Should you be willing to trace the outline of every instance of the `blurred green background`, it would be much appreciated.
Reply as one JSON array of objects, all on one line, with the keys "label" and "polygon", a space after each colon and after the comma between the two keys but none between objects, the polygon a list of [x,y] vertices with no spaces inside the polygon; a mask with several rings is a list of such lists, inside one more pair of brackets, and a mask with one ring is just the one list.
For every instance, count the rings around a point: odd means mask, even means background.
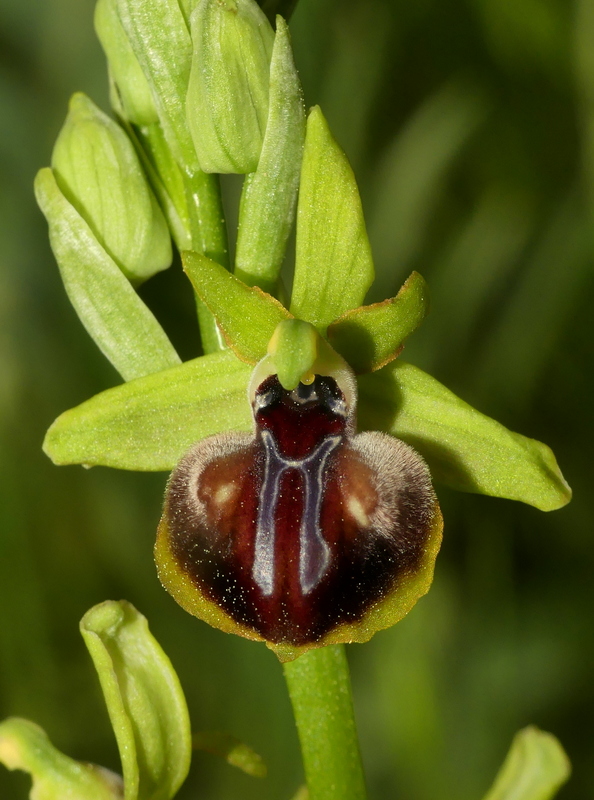
[{"label": "blurred green background", "polygon": [[[405,350],[407,359],[426,369],[479,409],[553,448],[575,495],[569,507],[548,515],[512,502],[456,493],[437,487],[447,523],[433,590],[400,625],[349,651],[361,739],[371,799],[478,800],[487,789],[517,729],[532,722],[560,737],[575,767],[561,798],[589,798],[594,790],[594,688],[592,495],[593,409],[594,0],[300,0],[292,22],[294,46],[308,104],[320,102],[360,181],[379,276],[372,300],[392,294],[414,267],[431,285],[432,313]],[[142,611],[182,677],[195,729],[227,730],[251,744],[269,763],[269,778],[258,782],[205,754],[197,754],[181,800],[287,800],[302,780],[298,745],[279,665],[265,647],[222,634],[187,616],[158,585],[151,553],[166,475],[54,467],[39,449],[45,430],[59,413],[120,380],[93,345],[67,302],[32,193],[34,172],[47,163],[71,93],[80,89],[108,109],[104,59],[92,28],[93,0],[0,0],[0,718],[16,713],[43,725],[56,745],[72,756],[118,769],[118,756],[89,657],[78,633],[78,620],[91,605],[108,598],[127,598]],[[185,359],[199,353],[191,292],[178,268],[152,279],[142,290]],[[23,800],[28,796],[28,777],[0,769],[0,798]]]}]

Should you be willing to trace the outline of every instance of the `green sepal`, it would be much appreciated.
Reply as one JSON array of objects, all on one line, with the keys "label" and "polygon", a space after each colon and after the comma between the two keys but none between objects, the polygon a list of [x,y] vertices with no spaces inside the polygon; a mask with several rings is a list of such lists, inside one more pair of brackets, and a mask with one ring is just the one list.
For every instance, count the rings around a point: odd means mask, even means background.
[{"label": "green sepal", "polygon": [[189,127],[200,166],[205,172],[226,173],[249,173],[257,169],[268,116],[270,62],[274,38],[274,33],[266,17],[254,0],[200,0],[191,15],[191,34],[194,47],[187,96],[186,110]]},{"label": "green sepal", "polygon": [[199,168],[185,115],[185,100],[188,87],[192,55],[192,43],[184,17],[177,0],[116,0],[119,16],[136,57],[151,88],[155,104],[166,138],[173,153],[180,166],[187,171],[194,172]]},{"label": "green sepal", "polygon": [[544,444],[513,432],[471,407],[431,376],[411,364],[399,360],[379,372],[359,378],[359,424],[364,429],[383,430],[409,443],[425,458],[435,479],[457,490],[478,493],[521,501],[545,511],[557,509],[568,503],[571,497],[571,490],[562,476],[552,451]]},{"label": "green sepal", "polygon": [[227,733],[214,731],[193,733],[192,742],[194,749],[204,751],[225,759],[227,763],[239,769],[252,777],[264,778],[267,774],[267,767],[261,756],[235,736]]},{"label": "green sepal", "polygon": [[90,609],[81,620],[80,629],[97,671],[120,753],[124,778],[125,800],[170,800],[186,778],[191,761],[191,730],[186,702],[177,676],[168,658],[149,630],[146,618],[126,601],[107,601]]},{"label": "green sepal", "polygon": [[35,190],[37,201],[49,224],[50,243],[59,266],[67,294],[83,324],[100,349],[126,381],[175,366],[180,360],[165,333],[151,312],[138,296],[120,269],[99,243],[88,225],[63,195],[57,185],[51,169],[45,167],[36,175]]},{"label": "green sepal", "polygon": [[247,397],[247,387],[251,370],[228,350],[196,359],[173,368],[107,390],[59,416],[47,432],[43,446],[46,453],[56,464],[102,465],[117,468],[142,471],[169,471],[193,443],[207,436],[229,430],[251,430],[252,416]]},{"label": "green sepal", "polygon": [[83,93],[75,93],[70,100],[68,114],[52,152],[52,167],[59,189],[87,223],[102,246],[131,280],[141,281],[170,266],[172,258],[171,241],[165,218],[147,181],[133,145],[122,128],[105,114]]},{"label": "green sepal", "polygon": [[235,260],[235,274],[249,285],[256,285],[268,292],[274,292],[294,218],[305,133],[305,115],[301,87],[293,58],[288,27],[283,19],[279,16],[270,67],[269,110],[265,135],[257,169],[245,179],[241,200]]},{"label": "green sepal", "polygon": [[120,800],[124,797],[122,781],[119,776],[101,767],[76,761],[57,750],[41,727],[27,720],[19,718],[10,718],[0,723],[0,761],[10,770],[18,769],[29,773],[33,779],[30,800]]},{"label": "green sepal", "polygon": [[404,340],[420,325],[428,311],[428,287],[422,276],[414,271],[401,288],[396,296],[381,302],[348,311],[328,327],[328,339],[332,346],[346,359],[357,374],[378,370],[397,357],[402,348]]},{"label": "green sepal", "polygon": [[238,358],[249,364],[254,365],[266,355],[268,344],[279,322],[291,317],[288,311],[274,298],[256,287],[249,287],[218,264],[200,254],[192,252],[183,252],[182,257],[184,270],[192,283],[196,293],[213,315],[226,342]]},{"label": "green sepal", "polygon": [[319,107],[314,107],[308,116],[297,213],[296,262],[290,310],[293,315],[312,323],[324,334],[328,325],[343,313],[361,305],[374,278],[374,268],[357,185],[353,172],[344,153],[334,139]]},{"label": "green sepal", "polygon": [[518,732],[514,738],[510,749],[493,785],[482,800],[550,800],[568,779],[571,772],[571,765],[559,741],[551,734],[540,730],[532,725]]},{"label": "green sepal", "polygon": [[151,90],[120,21],[117,10],[117,0],[98,0],[95,9],[94,22],[95,30],[107,58],[112,77],[117,86],[124,118],[137,125],[147,125],[158,121],[158,116],[153,100]]}]

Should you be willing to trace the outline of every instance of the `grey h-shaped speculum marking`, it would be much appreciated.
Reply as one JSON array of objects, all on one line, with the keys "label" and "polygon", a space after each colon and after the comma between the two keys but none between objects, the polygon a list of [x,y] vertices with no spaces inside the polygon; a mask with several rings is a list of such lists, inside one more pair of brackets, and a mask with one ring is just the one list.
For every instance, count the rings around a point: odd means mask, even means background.
[{"label": "grey h-shaped speculum marking", "polygon": [[330,549],[323,537],[320,527],[320,515],[324,486],[324,468],[329,455],[340,443],[342,436],[328,436],[305,458],[293,460],[282,456],[270,431],[264,430],[262,436],[265,448],[265,467],[264,478],[260,493],[252,576],[266,597],[274,592],[275,572],[275,520],[282,476],[288,469],[295,469],[302,473],[304,484],[304,504],[301,518],[299,576],[301,589],[304,595],[311,591],[320,581],[329,565]]}]

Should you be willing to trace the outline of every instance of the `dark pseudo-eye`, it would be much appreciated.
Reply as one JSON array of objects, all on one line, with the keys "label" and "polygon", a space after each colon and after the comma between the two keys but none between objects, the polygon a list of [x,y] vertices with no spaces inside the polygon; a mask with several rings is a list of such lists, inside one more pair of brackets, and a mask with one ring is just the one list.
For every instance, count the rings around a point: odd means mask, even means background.
[{"label": "dark pseudo-eye", "polygon": [[292,391],[284,390],[276,375],[269,375],[255,390],[252,402],[255,427],[253,434],[229,433],[208,438],[193,446],[174,471],[169,482],[156,550],[161,580],[183,607],[220,628],[263,640],[292,657],[306,647],[338,641],[362,641],[401,618],[428,588],[441,534],[441,518],[426,465],[413,449],[393,437],[373,431],[354,435],[354,390],[343,391],[334,377],[317,375],[309,385],[301,383]]}]

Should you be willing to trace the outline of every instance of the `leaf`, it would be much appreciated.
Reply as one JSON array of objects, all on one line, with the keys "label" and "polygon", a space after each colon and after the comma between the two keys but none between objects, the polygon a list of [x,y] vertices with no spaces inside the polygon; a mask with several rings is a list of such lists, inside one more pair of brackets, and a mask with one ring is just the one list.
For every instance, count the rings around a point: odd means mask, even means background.
[{"label": "leaf", "polygon": [[568,779],[571,771],[571,765],[561,745],[552,734],[544,732],[533,726],[529,726],[516,734],[504,763],[499,772],[492,787],[483,800],[550,800]]},{"label": "leaf", "polygon": [[187,776],[191,758],[191,737],[189,716],[183,692],[171,663],[149,630],[146,618],[126,601],[107,601],[90,609],[81,620],[80,629],[97,671],[120,752],[124,776],[125,800],[168,800],[173,797]]},{"label": "leaf", "polygon": [[249,287],[218,264],[200,254],[186,251],[182,256],[184,268],[197,294],[214,316],[224,338],[237,357],[253,366],[266,355],[268,344],[279,322],[292,316],[277,300],[256,287]]},{"label": "leaf", "polygon": [[328,338],[330,343],[349,363],[357,374],[378,370],[397,357],[402,348],[403,342],[421,323],[428,311],[428,288],[426,282],[419,273],[413,272],[395,297],[382,302],[348,311],[330,325],[328,329]]},{"label": "leaf", "polygon": [[284,257],[287,240],[293,223],[298,190],[305,131],[305,118],[301,86],[294,63],[288,28],[283,19],[279,17],[270,66],[270,86],[268,119],[262,148],[256,171],[246,177],[241,200],[235,262],[235,274],[245,282],[271,292],[275,289],[279,271]]},{"label": "leaf", "polygon": [[10,718],[0,723],[0,761],[10,770],[18,769],[29,773],[34,781],[29,800],[118,800],[123,797],[122,782],[120,776],[98,766],[78,762],[63,754],[54,747],[43,729],[28,720],[17,718]]},{"label": "leaf", "polygon": [[355,177],[345,155],[332,136],[319,107],[314,107],[308,117],[297,213],[296,265],[290,310],[293,315],[313,323],[323,334],[330,323],[345,312],[361,305],[374,277],[374,268],[359,195]]},{"label": "leaf", "polygon": [[399,361],[377,373],[360,377],[360,423],[363,428],[387,431],[415,447],[426,460],[435,479],[457,490],[473,492],[522,501],[545,511],[557,509],[565,505],[571,499],[571,490],[562,476],[552,451],[544,444],[510,431],[498,422],[478,412],[429,375],[411,364]]},{"label": "leaf", "polygon": [[218,732],[199,732],[192,735],[192,742],[194,749],[204,751],[223,758],[231,765],[241,770],[252,777],[267,777],[267,767],[261,756],[250,747],[242,742],[236,737],[226,733]]},{"label": "leaf", "polygon": [[204,437],[228,430],[250,430],[252,417],[247,397],[247,385],[252,370],[236,359],[230,350],[195,359],[179,366],[105,391],[61,415],[48,430],[44,443],[44,451],[57,464],[101,465],[124,469],[146,471],[170,471],[190,446]]},{"label": "leaf", "polygon": [[119,268],[100,245],[87,224],[61,193],[50,168],[44,168],[36,175],[35,190],[37,201],[49,224],[50,243],[59,266],[67,294],[83,324],[100,349],[126,381],[171,367],[179,363],[179,358],[167,336],[151,312],[138,296]]},{"label": "leaf", "polygon": [[187,26],[177,0],[117,0],[118,14],[136,57],[152,90],[153,98],[167,140],[180,166],[191,172],[199,169],[186,118],[185,102],[189,79],[192,53],[192,43]]}]

